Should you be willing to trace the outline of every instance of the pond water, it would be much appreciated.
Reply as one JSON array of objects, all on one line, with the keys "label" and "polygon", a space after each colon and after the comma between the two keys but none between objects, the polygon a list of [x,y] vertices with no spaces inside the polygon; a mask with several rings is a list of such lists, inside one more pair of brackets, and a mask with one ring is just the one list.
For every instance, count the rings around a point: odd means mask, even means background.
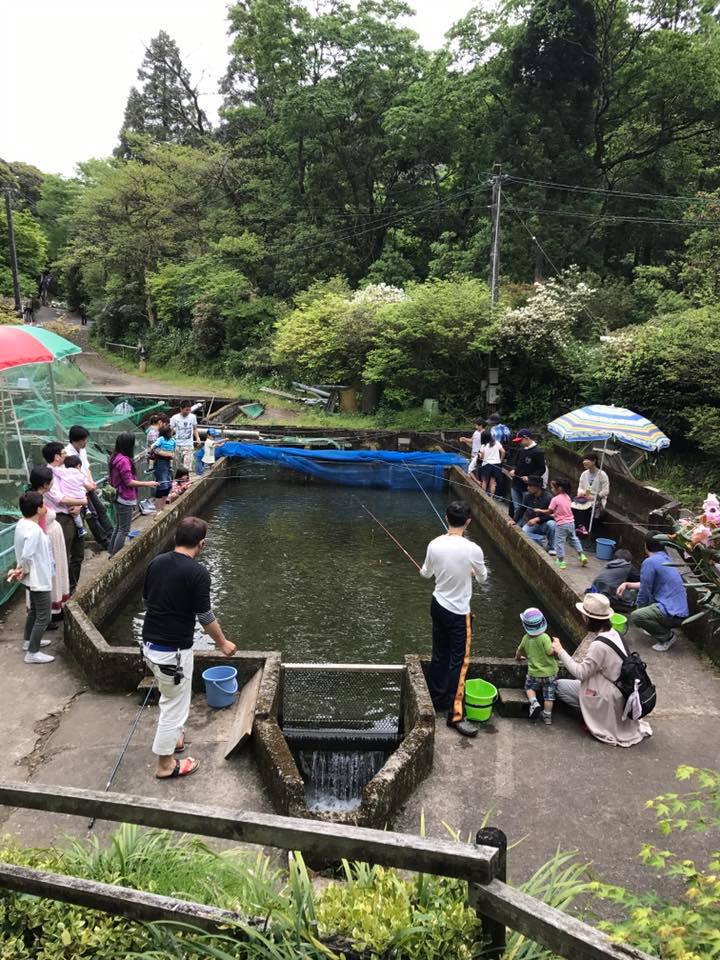
[{"label": "pond water", "polygon": [[[270,470],[263,476],[254,464],[253,476],[219,485],[218,498],[203,512],[210,526],[202,559],[212,574],[212,604],[227,637],[246,650],[281,650],[285,662],[323,662],[398,663],[406,653],[430,652],[430,605],[433,583],[420,577],[408,559],[360,507],[360,500],[386,525],[418,563],[422,563],[428,541],[442,532],[440,522],[421,492],[363,489],[285,482]],[[485,585],[475,585],[472,607],[474,613],[473,656],[512,656],[522,635],[518,613],[539,600],[482,532],[471,527],[470,534],[484,549],[489,576]],[[125,645],[139,638],[142,626],[141,586],[128,596],[103,629],[108,642]],[[449,498],[447,494],[432,494],[432,499],[441,514]],[[198,629],[195,646],[208,647],[208,642]]]}]

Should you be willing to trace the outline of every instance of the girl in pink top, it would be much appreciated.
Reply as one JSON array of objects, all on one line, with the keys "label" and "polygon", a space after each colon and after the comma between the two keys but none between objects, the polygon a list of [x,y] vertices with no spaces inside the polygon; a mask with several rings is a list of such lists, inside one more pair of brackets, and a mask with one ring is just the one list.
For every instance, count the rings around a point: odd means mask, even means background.
[{"label": "girl in pink top", "polygon": [[570,494],[571,487],[568,481],[561,479],[551,481],[551,490],[554,495],[547,510],[536,510],[537,513],[544,513],[551,514],[556,524],[555,536],[556,564],[560,569],[565,569],[567,565],[565,561],[565,545],[566,539],[577,550],[581,566],[587,566],[588,560],[584,553],[582,545],[575,532],[575,520],[572,511],[572,500]]}]

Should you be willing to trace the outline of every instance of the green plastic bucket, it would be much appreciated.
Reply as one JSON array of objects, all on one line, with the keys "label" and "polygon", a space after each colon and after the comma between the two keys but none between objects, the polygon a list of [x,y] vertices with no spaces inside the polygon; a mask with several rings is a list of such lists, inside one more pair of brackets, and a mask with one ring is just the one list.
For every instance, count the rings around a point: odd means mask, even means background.
[{"label": "green plastic bucket", "polygon": [[482,679],[472,679],[465,682],[465,711],[467,719],[476,722],[486,722],[491,718],[494,705],[498,697],[497,688],[492,684]]},{"label": "green plastic bucket", "polygon": [[613,613],[610,618],[611,625],[620,635],[624,635],[627,631],[627,617],[618,613]]}]

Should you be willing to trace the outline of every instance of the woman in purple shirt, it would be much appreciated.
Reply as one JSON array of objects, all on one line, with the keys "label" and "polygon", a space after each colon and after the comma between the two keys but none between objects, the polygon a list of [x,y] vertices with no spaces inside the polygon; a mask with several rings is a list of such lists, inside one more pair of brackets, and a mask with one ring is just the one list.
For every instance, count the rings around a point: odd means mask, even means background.
[{"label": "woman in purple shirt", "polygon": [[108,547],[110,557],[114,556],[124,545],[131,526],[134,508],[137,504],[137,487],[157,487],[157,482],[146,480],[139,481],[135,477],[136,472],[134,460],[135,436],[130,433],[122,433],[116,439],[115,450],[109,460],[109,473],[111,485],[115,488],[117,495],[115,506],[115,524]]}]

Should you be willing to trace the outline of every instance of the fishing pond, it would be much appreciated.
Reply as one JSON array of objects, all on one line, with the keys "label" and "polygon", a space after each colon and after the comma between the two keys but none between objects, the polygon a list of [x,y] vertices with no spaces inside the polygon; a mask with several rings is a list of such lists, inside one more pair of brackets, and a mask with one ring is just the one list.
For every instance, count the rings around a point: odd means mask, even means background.
[{"label": "fishing pond", "polygon": [[[362,504],[381,521],[420,565],[428,542],[444,530],[422,491],[383,490],[285,481],[270,469],[255,466],[251,475],[218,484],[218,496],[202,512],[210,527],[201,560],[211,572],[213,607],[227,637],[242,650],[279,650],[286,662],[399,663],[406,653],[429,653],[431,641],[430,604],[434,582],[421,578],[412,563],[368,515]],[[538,604],[538,599],[488,539],[471,525],[469,536],[483,547],[489,574],[485,585],[475,584],[472,608],[474,615],[473,656],[512,657],[522,635],[519,614],[525,607]],[[141,636],[143,611],[141,586],[130,592],[102,628],[110,644],[125,645]],[[442,515],[450,494],[428,494]],[[195,643],[200,650],[212,646],[198,627]]]}]

